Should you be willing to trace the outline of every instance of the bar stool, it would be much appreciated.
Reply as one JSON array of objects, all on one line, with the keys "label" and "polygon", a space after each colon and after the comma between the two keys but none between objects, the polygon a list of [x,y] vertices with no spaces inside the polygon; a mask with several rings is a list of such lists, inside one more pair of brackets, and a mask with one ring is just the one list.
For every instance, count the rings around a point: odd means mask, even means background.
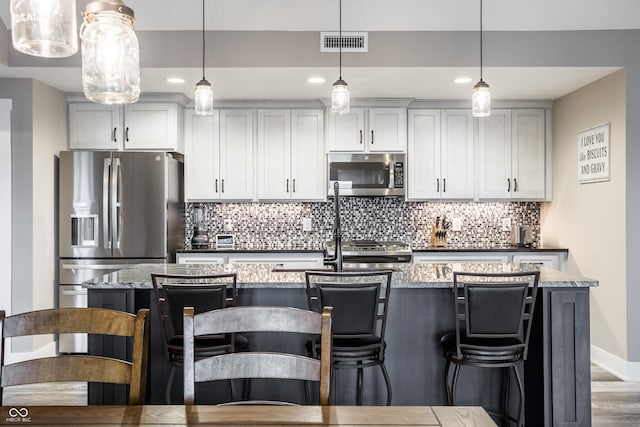
[{"label": "bar stool", "polygon": [[[524,387],[517,366],[527,358],[528,345],[539,280],[540,271],[511,273],[475,273],[453,272],[453,301],[455,317],[455,331],[444,335],[441,339],[442,352],[446,360],[444,379],[445,392],[448,405],[455,405],[456,388],[461,367],[465,365],[487,368],[503,368],[503,388],[502,413],[498,414],[505,422],[514,421],[518,427],[522,426],[525,401]],[[510,370],[514,373],[518,385],[519,399],[517,418],[510,417],[507,412]],[[455,365],[452,380],[449,384],[449,372],[451,364]]]},{"label": "bar stool", "polygon": [[[177,367],[183,366],[184,359],[183,314],[183,308],[187,306],[194,307],[197,313],[234,306],[236,301],[237,291],[237,273],[225,273],[224,274],[192,275],[151,274],[157,308],[159,312],[166,357],[172,366],[165,392],[166,403],[170,404],[171,391]],[[246,349],[248,345],[247,338],[239,334],[219,334],[215,335],[198,337],[195,342],[195,357],[199,359]],[[234,394],[232,382],[230,384],[232,396]]]},{"label": "bar stool", "polygon": [[[380,366],[387,390],[387,406],[391,405],[392,391],[390,380],[384,362],[386,345],[385,333],[392,272],[387,270],[372,272],[306,272],[306,287],[309,309],[318,312],[324,307],[333,307],[332,370],[345,369],[357,369],[357,385],[356,404],[363,405],[363,369],[376,366]],[[308,343],[308,350],[315,355],[319,354],[320,343],[315,340]]]}]

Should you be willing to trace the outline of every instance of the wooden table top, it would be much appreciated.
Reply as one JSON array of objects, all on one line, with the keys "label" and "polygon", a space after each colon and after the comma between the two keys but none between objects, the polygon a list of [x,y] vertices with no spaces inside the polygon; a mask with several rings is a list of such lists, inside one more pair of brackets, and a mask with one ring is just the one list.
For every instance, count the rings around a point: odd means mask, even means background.
[{"label": "wooden table top", "polygon": [[41,425],[54,426],[58,425],[149,426],[196,425],[246,425],[279,426],[284,425],[397,426],[483,427],[496,425],[481,407],[378,406],[305,406],[247,405],[225,406],[203,405],[186,406],[180,405],[146,405],[142,406],[53,406],[3,407],[0,413],[0,425]]}]

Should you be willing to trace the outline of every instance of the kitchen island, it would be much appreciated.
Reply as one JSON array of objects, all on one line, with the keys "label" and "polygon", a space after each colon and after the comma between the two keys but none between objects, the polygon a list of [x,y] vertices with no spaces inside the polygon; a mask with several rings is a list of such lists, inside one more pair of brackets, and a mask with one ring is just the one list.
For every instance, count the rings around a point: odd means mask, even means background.
[{"label": "kitchen island", "polygon": [[[528,359],[523,367],[527,397],[526,414],[528,425],[559,425],[572,422],[582,426],[590,426],[589,288],[598,285],[596,281],[541,267],[541,279]],[[515,271],[540,268],[525,264],[406,264],[393,264],[394,270],[388,315],[386,363],[393,386],[393,405],[444,405],[445,401],[442,379],[444,364],[438,339],[445,333],[454,329],[451,295],[452,271]],[[282,305],[306,308],[304,277],[303,272],[274,272],[274,265],[264,264],[180,265],[143,265],[119,271],[87,283],[90,306],[112,308],[133,312],[140,308],[152,308],[148,393],[148,403],[164,404],[164,391],[170,367],[164,356],[158,316],[152,298],[151,273],[199,274],[221,272],[238,272],[239,305]],[[462,370],[457,402],[462,405],[481,405],[491,410],[499,407],[500,385],[500,370],[469,368]],[[385,400],[385,387],[380,371],[374,368],[365,370],[365,404],[382,404]],[[336,392],[341,402],[352,404],[355,397],[355,389],[351,375],[340,373],[336,381]],[[105,388],[90,392],[91,403],[121,403],[121,392]],[[301,401],[302,389],[295,387],[277,387],[283,400]],[[90,353],[105,354],[110,351],[107,343],[90,341]],[[260,398],[263,390],[273,392],[273,387],[251,384],[251,398]],[[172,398],[177,404],[181,399],[181,376],[177,374]],[[269,344],[279,346],[304,346],[303,342],[297,344],[280,336]],[[224,400],[227,388],[218,386],[221,395],[213,398]],[[515,393],[511,393],[511,405],[515,405]]]}]

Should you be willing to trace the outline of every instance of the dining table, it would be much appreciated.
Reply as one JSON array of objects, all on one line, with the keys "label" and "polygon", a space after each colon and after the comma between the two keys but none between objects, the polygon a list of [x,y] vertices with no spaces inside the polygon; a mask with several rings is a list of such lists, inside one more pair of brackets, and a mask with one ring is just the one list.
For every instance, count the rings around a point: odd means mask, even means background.
[{"label": "dining table", "polygon": [[316,425],[321,426],[428,426],[451,427],[487,427],[496,425],[483,408],[474,406],[337,406],[262,405],[128,405],[121,406],[99,405],[87,406],[3,406],[0,421],[0,425],[33,425],[62,426],[76,425],[91,426],[148,426],[247,425],[270,426]]}]

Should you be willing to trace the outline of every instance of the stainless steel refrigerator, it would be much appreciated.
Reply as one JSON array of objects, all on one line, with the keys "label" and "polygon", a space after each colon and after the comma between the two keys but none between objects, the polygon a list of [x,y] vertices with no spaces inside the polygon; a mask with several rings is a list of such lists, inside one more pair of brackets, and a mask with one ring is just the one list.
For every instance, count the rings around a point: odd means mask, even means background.
[{"label": "stainless steel refrigerator", "polygon": [[[79,285],[84,281],[140,263],[154,263],[175,262],[175,251],[184,245],[183,196],[183,165],[170,154],[162,152],[124,152],[68,151],[60,153],[59,178],[59,307],[87,307],[87,291]],[[83,353],[87,351],[87,335],[66,334],[59,337],[59,351],[65,353]]]}]

